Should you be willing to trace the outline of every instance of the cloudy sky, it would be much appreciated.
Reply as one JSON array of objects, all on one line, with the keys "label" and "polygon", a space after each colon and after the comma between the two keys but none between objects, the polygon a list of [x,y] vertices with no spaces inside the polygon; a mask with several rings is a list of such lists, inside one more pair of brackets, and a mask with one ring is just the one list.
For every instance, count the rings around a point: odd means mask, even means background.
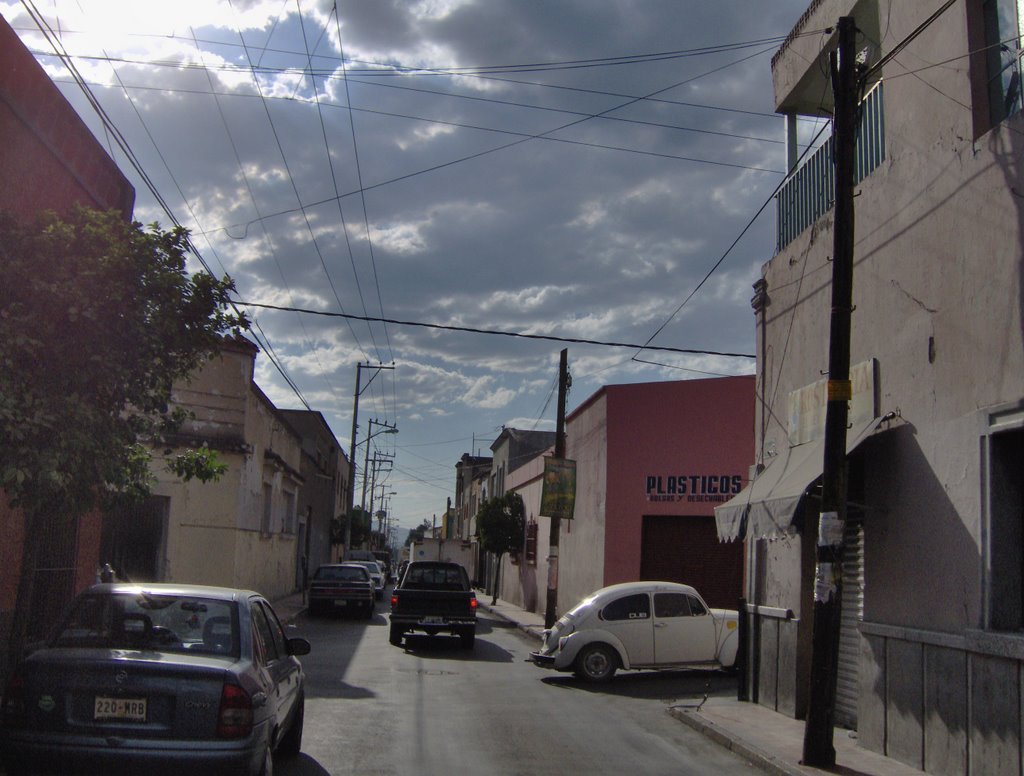
[{"label": "cloudy sky", "polygon": [[[464,452],[488,453],[502,426],[553,430],[558,353],[567,346],[572,380],[570,411],[603,385],[753,373],[752,284],[774,249],[774,204],[770,204],[737,242],[782,178],[785,162],[783,119],[774,115],[769,60],[807,6],[807,0],[350,0],[334,3],[321,0],[136,0],[39,0],[25,4],[0,1],[0,10],[137,187],[136,219],[185,225],[210,270],[236,279],[239,302],[316,311],[332,316],[248,306],[265,352],[257,358],[257,382],[279,407],[320,410],[348,451],[357,364],[384,364],[394,369],[362,371],[358,440],[392,423],[400,433],[375,435],[371,454],[393,455],[393,468],[377,480],[402,531],[442,513],[454,489],[454,466]],[[65,51],[145,175],[138,173],[54,52]],[[555,337],[551,340],[468,332],[458,328]],[[557,339],[633,344],[626,348]]]}]

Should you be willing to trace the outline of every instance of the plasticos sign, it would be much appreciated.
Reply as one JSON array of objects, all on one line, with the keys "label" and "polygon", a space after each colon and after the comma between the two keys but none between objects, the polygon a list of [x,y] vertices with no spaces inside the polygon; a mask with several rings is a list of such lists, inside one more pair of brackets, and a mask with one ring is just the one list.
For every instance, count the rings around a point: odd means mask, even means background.
[{"label": "plasticos sign", "polygon": [[647,500],[654,502],[708,502],[723,503],[739,492],[743,485],[743,477],[738,474],[695,475],[647,475],[645,484]]},{"label": "plasticos sign", "polygon": [[569,519],[573,518],[576,486],[576,461],[548,456],[544,457],[545,466],[543,480],[540,515],[555,518]]}]

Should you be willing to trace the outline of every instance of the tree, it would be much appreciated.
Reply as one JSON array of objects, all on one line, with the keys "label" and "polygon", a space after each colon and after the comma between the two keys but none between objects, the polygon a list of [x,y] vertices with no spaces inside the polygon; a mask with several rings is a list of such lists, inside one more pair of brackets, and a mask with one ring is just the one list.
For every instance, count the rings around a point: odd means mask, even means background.
[{"label": "tree", "polygon": [[432,526],[430,521],[424,519],[418,527],[409,530],[403,546],[407,546],[413,543],[422,542],[427,531],[431,530]]},{"label": "tree", "polygon": [[[371,538],[371,522],[369,514],[359,506],[355,506],[352,511],[352,526],[349,535],[351,547],[345,547],[346,552],[351,549],[368,543]],[[331,544],[343,544],[345,540],[346,524],[349,519],[348,515],[339,515],[332,521],[331,532]]]},{"label": "tree", "polygon": [[486,500],[479,507],[476,518],[481,547],[486,551],[495,554],[496,558],[492,605],[496,604],[502,556],[506,553],[518,551],[522,548],[525,536],[525,509],[521,496],[517,493],[509,491],[503,495]]},{"label": "tree", "polygon": [[[26,525],[18,595],[10,638],[11,656],[16,656],[24,642],[42,520],[57,513],[71,522],[92,508],[118,497],[140,497],[148,493],[151,482],[149,446],[158,445],[183,422],[185,412],[169,410],[173,382],[191,373],[218,350],[222,337],[249,328],[245,316],[228,310],[234,282],[201,272],[190,275],[186,272],[187,232],[182,227],[167,231],[124,220],[113,212],[105,213],[80,207],[63,220],[52,213],[42,213],[34,224],[23,225],[0,213],[0,413],[0,484],[11,506],[22,508]],[[168,468],[183,478],[212,479],[222,467],[208,449],[173,457]]]}]

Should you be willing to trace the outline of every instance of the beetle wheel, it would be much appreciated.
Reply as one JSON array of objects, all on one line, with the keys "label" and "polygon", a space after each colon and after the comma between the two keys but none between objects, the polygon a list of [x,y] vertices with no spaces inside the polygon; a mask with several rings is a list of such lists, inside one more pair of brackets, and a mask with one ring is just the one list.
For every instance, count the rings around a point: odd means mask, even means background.
[{"label": "beetle wheel", "polygon": [[619,659],[617,654],[612,648],[605,644],[591,644],[582,649],[575,662],[575,673],[577,677],[593,683],[601,683],[609,681],[614,675],[619,665]]}]

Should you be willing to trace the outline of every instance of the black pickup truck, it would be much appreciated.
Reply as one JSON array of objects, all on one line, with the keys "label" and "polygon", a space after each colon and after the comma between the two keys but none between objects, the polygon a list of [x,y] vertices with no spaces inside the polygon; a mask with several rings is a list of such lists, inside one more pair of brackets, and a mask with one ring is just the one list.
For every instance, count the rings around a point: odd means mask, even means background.
[{"label": "black pickup truck", "polygon": [[459,636],[464,648],[471,649],[475,641],[477,601],[464,567],[456,563],[436,561],[415,561],[408,564],[399,584],[391,594],[390,643],[397,646],[401,645],[404,634],[417,631],[432,635],[443,633]]}]

